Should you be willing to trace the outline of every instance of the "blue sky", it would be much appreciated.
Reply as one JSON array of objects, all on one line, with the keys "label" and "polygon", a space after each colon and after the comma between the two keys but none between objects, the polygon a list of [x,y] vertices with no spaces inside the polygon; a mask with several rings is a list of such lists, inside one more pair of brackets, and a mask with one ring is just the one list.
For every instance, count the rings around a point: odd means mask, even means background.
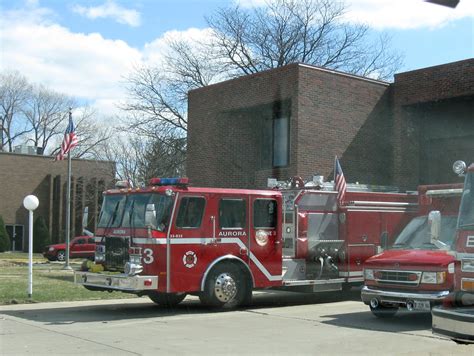
[{"label": "blue sky", "polygon": [[[0,24],[0,70],[18,70],[34,83],[42,83],[53,89],[90,102],[105,115],[115,113],[117,102],[125,99],[124,78],[137,65],[152,64],[160,59],[166,49],[166,38],[177,36],[203,38],[207,35],[205,16],[211,15],[217,8],[238,3],[243,7],[262,6],[263,0],[139,0],[133,1],[111,0],[74,0],[70,1],[52,0],[3,0],[0,4],[2,20]],[[474,0],[462,0],[456,9],[428,4],[420,0],[346,0],[347,7],[346,20],[353,22],[363,22],[369,24],[375,37],[382,31],[392,36],[392,47],[404,55],[403,71],[431,66],[474,57]]]}]

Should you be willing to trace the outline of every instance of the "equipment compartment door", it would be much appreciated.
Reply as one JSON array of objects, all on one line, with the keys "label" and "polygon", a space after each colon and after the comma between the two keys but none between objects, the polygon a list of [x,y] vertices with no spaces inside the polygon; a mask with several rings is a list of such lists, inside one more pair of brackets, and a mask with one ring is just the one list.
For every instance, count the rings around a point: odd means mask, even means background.
[{"label": "equipment compartment door", "polygon": [[250,265],[255,277],[256,287],[268,285],[277,285],[281,283],[282,265],[282,257],[281,224],[278,222],[279,216],[278,212],[282,210],[275,199],[259,197],[253,197],[251,203],[250,240],[249,238],[250,250]]},{"label": "equipment compartment door", "polygon": [[349,282],[351,278],[361,278],[363,273],[363,264],[365,260],[372,256],[376,254],[376,248],[375,244],[360,244],[358,245],[348,245],[348,266],[349,272],[348,276]]}]

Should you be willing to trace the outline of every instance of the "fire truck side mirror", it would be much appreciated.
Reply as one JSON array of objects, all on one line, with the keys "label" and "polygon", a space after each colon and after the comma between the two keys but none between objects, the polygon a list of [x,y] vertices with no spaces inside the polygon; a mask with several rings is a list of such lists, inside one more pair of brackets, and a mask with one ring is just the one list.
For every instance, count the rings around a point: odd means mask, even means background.
[{"label": "fire truck side mirror", "polygon": [[431,211],[428,216],[428,220],[430,228],[430,241],[431,243],[436,245],[439,240],[440,236],[441,222],[441,215],[440,211]]},{"label": "fire truck side mirror", "polygon": [[380,237],[380,243],[383,250],[387,249],[388,245],[388,233],[387,231],[383,231]]},{"label": "fire truck side mirror", "polygon": [[156,223],[156,209],[154,204],[147,204],[145,214],[145,226],[150,227],[155,227]]},{"label": "fire truck side mirror", "polygon": [[87,227],[88,223],[88,207],[86,207],[88,206],[84,207],[83,213],[82,224],[82,230],[83,230]]}]

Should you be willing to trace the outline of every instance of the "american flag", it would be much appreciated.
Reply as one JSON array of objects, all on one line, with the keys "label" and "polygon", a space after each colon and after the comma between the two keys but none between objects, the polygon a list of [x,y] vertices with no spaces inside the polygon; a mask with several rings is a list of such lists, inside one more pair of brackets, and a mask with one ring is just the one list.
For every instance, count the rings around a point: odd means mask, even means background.
[{"label": "american flag", "polygon": [[346,181],[341,167],[339,161],[336,156],[335,167],[335,190],[338,192],[337,197],[339,204],[342,204],[346,191]]},{"label": "american flag", "polygon": [[64,160],[65,156],[75,147],[77,146],[78,142],[77,135],[76,137],[74,124],[72,120],[72,114],[73,113],[69,112],[69,122],[67,128],[65,132],[63,141],[61,145],[60,151],[57,155],[55,159],[56,161],[63,160]]}]

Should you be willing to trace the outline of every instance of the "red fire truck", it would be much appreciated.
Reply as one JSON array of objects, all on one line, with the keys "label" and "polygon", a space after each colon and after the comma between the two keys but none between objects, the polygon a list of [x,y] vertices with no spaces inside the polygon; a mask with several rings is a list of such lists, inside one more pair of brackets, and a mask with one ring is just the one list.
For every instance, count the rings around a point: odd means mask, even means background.
[{"label": "red fire truck", "polygon": [[382,253],[369,258],[364,265],[365,285],[362,290],[361,295],[362,301],[369,306],[373,314],[378,317],[389,317],[395,315],[400,307],[405,307],[411,311],[415,310],[430,311],[433,305],[441,303],[455,287],[455,279],[456,258],[453,251],[456,244],[455,238],[462,184],[419,186],[419,214],[404,228],[391,247]]},{"label": "red fire truck", "polygon": [[465,183],[459,213],[459,217],[456,234],[456,241],[454,249],[456,253],[456,261],[454,283],[454,291],[448,297],[442,305],[432,309],[432,324],[434,333],[446,336],[458,342],[465,343],[474,343],[474,189],[474,163],[468,169],[463,162],[457,161],[454,166],[455,172],[461,175],[466,174]]},{"label": "red fire truck", "polygon": [[316,179],[306,183],[296,176],[286,184],[274,181],[274,189],[258,190],[189,187],[187,179],[152,179],[147,187],[134,189],[124,186],[104,192],[104,199],[96,233],[96,248],[95,263],[89,270],[75,272],[75,282],[93,290],[115,290],[148,296],[157,304],[172,305],[181,302],[187,294],[198,295],[204,304],[228,308],[250,302],[253,289],[285,289],[311,292],[340,290],[345,286],[363,282],[362,264],[369,257],[380,251],[383,244],[388,244],[417,212],[417,194],[371,191],[368,187],[356,184],[348,184],[344,205],[338,205],[337,196],[332,184]]}]

